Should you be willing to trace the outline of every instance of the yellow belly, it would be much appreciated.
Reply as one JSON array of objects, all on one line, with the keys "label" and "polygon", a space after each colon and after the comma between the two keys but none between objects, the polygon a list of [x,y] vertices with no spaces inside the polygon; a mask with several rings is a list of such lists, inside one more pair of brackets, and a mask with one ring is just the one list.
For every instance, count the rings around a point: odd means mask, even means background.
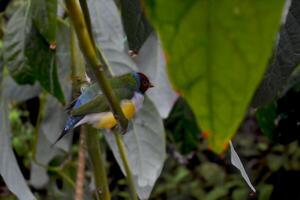
[{"label": "yellow belly", "polygon": [[[117,122],[112,112],[106,112],[108,113],[104,113],[94,125],[95,128],[100,129],[106,128],[109,129],[113,127],[117,124]],[[134,115],[136,111],[135,106],[130,100],[123,100],[121,104],[121,108],[125,116],[128,120],[132,118]]]}]

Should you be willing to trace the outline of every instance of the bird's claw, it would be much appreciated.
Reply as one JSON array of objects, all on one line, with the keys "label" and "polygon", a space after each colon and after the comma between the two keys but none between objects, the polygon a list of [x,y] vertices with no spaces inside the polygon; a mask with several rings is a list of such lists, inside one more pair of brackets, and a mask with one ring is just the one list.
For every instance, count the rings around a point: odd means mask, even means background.
[{"label": "bird's claw", "polygon": [[115,132],[115,131],[119,131],[117,132],[121,133],[121,135],[123,135],[127,132],[128,128],[128,125],[125,126],[127,127],[120,126],[119,124],[115,126],[111,129]]}]

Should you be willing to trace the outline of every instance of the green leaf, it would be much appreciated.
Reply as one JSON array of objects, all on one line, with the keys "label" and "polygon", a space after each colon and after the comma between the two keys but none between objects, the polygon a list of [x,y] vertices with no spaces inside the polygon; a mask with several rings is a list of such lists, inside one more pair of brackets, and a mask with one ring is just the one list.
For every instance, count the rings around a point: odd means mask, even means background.
[{"label": "green leaf", "polygon": [[[163,125],[162,120],[158,117],[159,115],[152,102],[146,97],[144,104],[142,108],[137,114],[133,120],[132,126],[129,130],[123,137],[132,173],[134,177],[134,181],[136,186],[138,195],[142,199],[148,199],[149,197],[155,182],[161,172],[166,155],[165,150],[165,137]],[[125,172],[122,161],[120,157],[113,133],[109,132],[104,135],[115,156],[117,161],[124,174]]]},{"label": "green leaf", "polygon": [[11,192],[15,194],[20,200],[34,200],[35,198],[28,187],[24,178],[20,170],[15,157],[13,151],[11,147],[11,138],[10,140],[11,134],[10,125],[8,117],[8,105],[5,98],[2,95],[0,90],[0,173],[5,183]]},{"label": "green leaf", "polygon": [[229,191],[225,188],[221,186],[222,187],[216,187],[206,195],[205,200],[219,200],[223,198],[224,198],[224,197],[228,192]]},{"label": "green leaf", "polygon": [[49,48],[48,43],[44,39],[38,32],[34,26],[30,32],[26,41],[25,55],[27,59],[27,64],[32,68],[34,77],[38,80],[43,88],[53,95],[60,101],[64,103],[65,99],[59,81],[55,57],[55,51]]},{"label": "green leaf", "polygon": [[32,84],[36,81],[33,73],[33,69],[26,63],[26,58],[24,53],[26,45],[26,37],[31,28],[31,20],[29,16],[29,6],[23,5],[15,12],[9,21],[7,25],[3,40],[4,49],[3,54],[4,60],[9,70],[12,77],[20,84]]},{"label": "green leaf", "polygon": [[8,23],[4,38],[4,59],[13,78],[20,84],[33,84],[37,80],[39,81],[42,87],[62,102],[64,102],[64,97],[58,78],[55,59],[55,51],[50,49],[47,42],[31,23],[30,12],[28,12],[29,6],[23,5],[16,11]]},{"label": "green leaf", "polygon": [[181,154],[186,155],[196,150],[201,137],[201,132],[198,127],[194,114],[191,109],[183,98],[179,98],[173,108],[171,112],[169,117],[165,120],[164,124],[166,129],[170,131],[166,133],[172,137],[172,141],[174,141],[175,145],[178,149]]},{"label": "green leaf", "polygon": [[[71,76],[72,61],[71,60],[71,33],[69,25],[60,19],[57,24],[57,30],[59,34],[56,35],[57,46],[56,49],[56,64],[58,68],[58,73],[60,82],[67,102],[71,102],[72,89]],[[46,101],[45,116],[44,120],[42,122],[41,128],[47,139],[52,145],[58,137],[63,129],[67,118],[67,114],[64,109],[62,105],[53,98],[49,96]],[[72,135],[71,133],[66,136],[58,143],[54,146],[66,151],[68,151],[72,142]]]},{"label": "green leaf", "polygon": [[197,121],[201,128],[209,135],[208,140],[209,145],[215,152],[220,153],[228,146],[228,142],[235,133],[244,116],[253,94],[265,70],[279,24],[283,1],[273,0],[255,0],[249,1],[239,0],[235,1],[227,0],[216,1],[192,0],[187,1],[173,0],[147,0],[149,16],[161,35],[167,53],[170,57],[168,72],[174,85],[191,106],[196,115]]},{"label": "green leaf", "polygon": [[[56,35],[57,46],[56,49],[56,63],[58,70],[58,74],[59,78],[62,88],[66,100],[71,101],[72,85],[72,80],[70,79],[71,75],[72,63],[73,62],[71,56],[71,32],[70,27],[65,21],[59,20],[58,21],[57,26],[57,30],[59,34]],[[80,59],[76,59],[76,64],[83,68],[83,62],[79,62],[82,60]],[[76,50],[78,54],[79,54],[80,50],[78,46]],[[80,69],[75,68],[77,69],[75,70],[77,74],[79,73]],[[76,56],[78,57],[81,55]]]},{"label": "green leaf", "polygon": [[298,92],[299,90],[300,92],[300,65],[298,65],[292,73],[288,79],[286,84],[285,84],[283,89],[280,94],[280,97],[282,97],[288,93],[288,91],[292,89]]},{"label": "green leaf", "polygon": [[276,128],[275,126],[275,122],[277,115],[276,111],[277,107],[278,106],[274,103],[258,108],[256,112],[256,118],[258,121],[259,126],[261,130],[269,139],[273,139],[274,132]]},{"label": "green leaf", "polygon": [[300,23],[300,2],[297,0],[292,0],[290,1],[286,1],[286,9],[285,7],[287,13],[285,21],[281,28],[279,36],[279,40],[275,50],[274,55],[272,61],[265,74],[264,78],[259,87],[257,91],[253,100],[252,105],[255,106],[265,105],[269,102],[276,97],[278,97],[278,93],[284,88],[286,84],[289,84],[288,80],[291,75],[293,71],[297,66],[300,61]]},{"label": "green leaf", "polygon": [[145,16],[141,4],[142,3],[138,0],[122,0],[121,2],[120,0],[121,8],[122,20],[127,37],[129,45],[130,50],[131,50],[137,53],[153,30],[153,29],[148,21]]},{"label": "green leaf", "polygon": [[259,195],[258,200],[269,200],[272,194],[272,192],[274,188],[274,186],[269,184],[264,184],[260,186],[259,191]]},{"label": "green leaf", "polygon": [[267,164],[268,166],[271,171],[277,171],[287,162],[287,158],[288,157],[279,155],[271,154],[267,156]]},{"label": "green leaf", "polygon": [[33,23],[43,37],[47,40],[49,44],[51,44],[55,43],[56,31],[56,25],[57,21],[56,17],[57,13],[57,0],[32,0],[31,3],[31,10]]},{"label": "green leaf", "polygon": [[232,194],[232,199],[235,200],[247,199],[249,191],[248,193],[248,190],[245,188],[238,188],[234,190]]},{"label": "green leaf", "polygon": [[225,175],[226,175],[224,171],[223,171],[221,167],[214,163],[210,163],[208,162],[202,164],[199,169],[200,173],[203,177],[205,181],[205,185],[206,184],[209,186],[214,186],[223,185],[225,181]]}]

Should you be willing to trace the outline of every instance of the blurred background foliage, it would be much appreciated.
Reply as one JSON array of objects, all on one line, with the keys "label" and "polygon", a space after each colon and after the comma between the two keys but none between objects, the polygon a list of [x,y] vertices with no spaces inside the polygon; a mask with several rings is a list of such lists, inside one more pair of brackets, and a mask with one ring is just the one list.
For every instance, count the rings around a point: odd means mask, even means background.
[{"label": "blurred background foliage", "polygon": [[[300,181],[300,155],[299,140],[289,133],[297,131],[298,126],[291,126],[293,121],[299,121],[299,117],[288,113],[299,108],[298,102],[293,95],[299,96],[298,92],[294,93],[292,89],[288,94],[282,97],[277,103],[289,110],[276,110],[275,118],[279,121],[289,119],[289,121],[277,123],[274,128],[269,128],[267,133],[260,129],[256,114],[251,110],[239,130],[234,140],[234,144],[257,190],[257,194],[252,193],[242,178],[229,161],[229,154],[224,154],[220,157],[207,149],[207,144],[195,122],[193,115],[189,107],[182,98],[177,101],[170,115],[164,122],[167,133],[167,148],[168,156],[161,175],[157,182],[151,195],[150,199],[205,199],[209,200],[226,199],[230,200],[253,199],[263,200],[272,199],[300,199],[298,188]],[[13,134],[12,144],[19,164],[26,179],[29,179],[30,167],[29,168],[32,150],[31,146],[34,141],[33,134],[33,127],[37,116],[33,116],[37,108],[31,108],[32,104],[36,105],[36,98],[21,104],[12,104],[10,108],[10,117]],[[48,170],[51,179],[50,183],[46,188],[39,190],[32,188],[35,194],[41,199],[60,199],[71,198],[73,191],[71,184],[63,176],[75,177],[76,165],[74,158],[78,155],[76,142],[79,138],[75,136],[73,148],[70,152],[62,156],[55,157],[50,164],[51,168],[59,167],[60,172]],[[126,190],[126,182],[109,149],[107,147],[107,168],[110,185],[114,199],[130,199]],[[1,181],[0,199],[15,199]],[[270,133],[274,138],[283,136],[287,139],[280,143],[270,137]],[[269,115],[265,113],[265,118],[274,117],[274,112]],[[87,171],[87,182],[91,177],[91,172]],[[60,164],[62,160],[66,160],[63,165]],[[290,126],[285,125],[291,121]]]}]

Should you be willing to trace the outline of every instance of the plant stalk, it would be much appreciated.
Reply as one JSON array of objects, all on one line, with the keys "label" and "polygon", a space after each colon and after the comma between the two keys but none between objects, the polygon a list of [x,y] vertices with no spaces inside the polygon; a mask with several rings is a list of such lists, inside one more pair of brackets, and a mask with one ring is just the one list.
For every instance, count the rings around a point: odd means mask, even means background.
[{"label": "plant stalk", "polygon": [[[112,77],[111,69],[109,65],[108,66],[108,62],[104,56],[97,48],[95,42],[92,32],[92,26],[89,12],[87,2],[86,0],[79,0],[80,4],[84,17],[87,27],[89,34],[95,49],[96,49],[98,57],[99,58],[102,65],[103,65],[104,71],[107,77]],[[90,78],[92,78],[91,76]]]},{"label": "plant stalk", "polygon": [[34,142],[33,146],[32,155],[33,160],[36,160],[37,147],[39,139],[40,130],[41,124],[45,114],[45,109],[46,97],[46,93],[44,92],[42,92],[39,97],[39,110],[36,125],[34,129]]},{"label": "plant stalk", "polygon": [[130,191],[131,199],[135,200],[139,200],[138,199],[136,195],[137,194],[136,191],[132,175],[130,168],[128,158],[127,160],[126,150],[120,134],[116,131],[114,131],[114,133],[115,139],[117,144],[121,159],[122,159],[124,168],[125,168],[126,176]]},{"label": "plant stalk", "polygon": [[98,192],[102,198],[100,199],[108,200],[112,199],[109,190],[105,167],[105,162],[103,158],[103,156],[101,152],[101,147],[99,141],[98,133],[96,129],[95,129],[89,125],[85,125],[84,128],[85,130],[87,146],[88,150],[92,163],[95,180],[96,186],[96,192],[98,196]]}]

